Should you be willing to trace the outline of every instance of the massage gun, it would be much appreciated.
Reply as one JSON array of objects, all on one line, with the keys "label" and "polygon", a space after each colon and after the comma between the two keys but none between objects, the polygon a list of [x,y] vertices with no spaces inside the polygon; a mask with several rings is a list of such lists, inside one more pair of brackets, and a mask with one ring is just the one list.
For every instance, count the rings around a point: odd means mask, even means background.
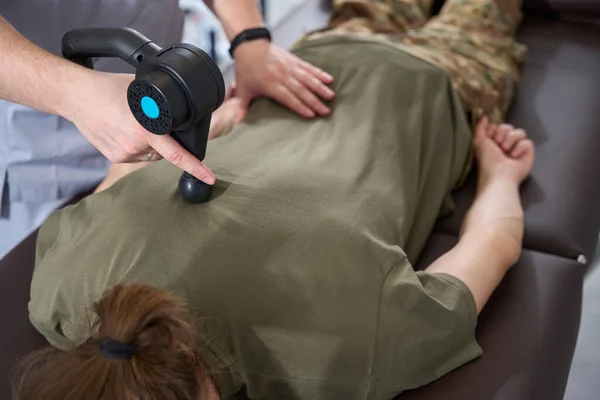
[{"label": "massage gun", "polygon": [[[179,44],[163,49],[136,31],[128,28],[92,28],[72,30],[64,35],[62,41],[62,53],[65,58],[89,68],[93,68],[93,57],[118,57],[136,68],[135,80],[128,87],[127,96],[129,107],[137,121],[147,130],[154,134],[161,135],[169,134],[186,149],[201,161],[205,156],[212,112],[222,105],[225,94],[225,87],[223,77],[217,65],[204,51],[190,44]],[[184,172],[179,181],[178,187],[181,198],[190,203],[204,203],[210,199],[213,187]]]}]

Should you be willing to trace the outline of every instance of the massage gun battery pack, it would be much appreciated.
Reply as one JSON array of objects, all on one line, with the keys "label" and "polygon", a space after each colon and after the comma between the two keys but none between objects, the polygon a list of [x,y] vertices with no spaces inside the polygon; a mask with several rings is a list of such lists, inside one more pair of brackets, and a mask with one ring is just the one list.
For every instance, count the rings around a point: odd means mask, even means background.
[{"label": "massage gun battery pack", "polygon": [[[135,80],[129,86],[127,96],[129,106],[136,120],[147,130],[154,134],[161,135],[169,134],[187,150],[202,161],[205,156],[212,113],[222,104],[225,94],[225,87],[223,77],[218,67],[211,57],[199,48],[189,44],[179,44],[163,49],[136,31],[128,28],[92,28],[73,30],[65,34],[62,41],[62,51],[65,58],[89,68],[93,68],[93,57],[118,57],[137,68]],[[185,201],[196,204],[208,201],[212,193],[213,186],[206,184],[187,173],[183,173],[179,181],[179,193]]]}]

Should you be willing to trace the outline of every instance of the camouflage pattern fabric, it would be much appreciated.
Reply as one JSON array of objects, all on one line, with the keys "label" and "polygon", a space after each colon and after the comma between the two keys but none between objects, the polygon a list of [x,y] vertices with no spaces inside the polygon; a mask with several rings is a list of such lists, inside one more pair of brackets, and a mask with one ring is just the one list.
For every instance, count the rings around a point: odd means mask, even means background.
[{"label": "camouflage pattern fabric", "polygon": [[514,34],[521,20],[521,15],[513,16],[497,5],[494,0],[448,0],[438,16],[428,19],[433,0],[334,0],[330,24],[323,30],[309,34],[302,40],[311,40],[330,35],[357,35],[375,37],[394,43],[409,53],[444,69],[449,75],[466,111],[470,116],[473,126],[484,113],[495,123],[503,122],[520,76],[521,67],[527,48],[515,41]]}]

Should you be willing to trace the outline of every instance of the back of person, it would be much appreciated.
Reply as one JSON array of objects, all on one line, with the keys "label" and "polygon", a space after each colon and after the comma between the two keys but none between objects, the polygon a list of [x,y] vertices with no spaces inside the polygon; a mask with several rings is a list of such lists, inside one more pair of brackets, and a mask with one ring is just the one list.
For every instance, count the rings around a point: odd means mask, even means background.
[{"label": "back of person", "polygon": [[[110,163],[78,131],[74,124],[58,116],[46,114],[21,105],[0,100],[0,258],[42,223],[51,212],[76,195],[93,189],[106,175]],[[0,14],[28,39],[57,56],[61,56],[61,38],[70,29],[93,27],[127,26],[137,30],[162,45],[180,42],[183,26],[183,15],[176,0],[135,0],[131,1],[75,0],[30,1],[26,0],[3,0],[0,4]],[[134,72],[124,61],[113,59],[97,59],[94,64],[96,69],[109,72]]]},{"label": "back of person", "polygon": [[[333,117],[308,122],[269,100],[256,100],[243,123],[209,145],[207,162],[218,178],[213,199],[205,205],[189,205],[178,199],[176,185],[180,171],[164,162],[142,169],[116,183],[113,187],[53,215],[40,232],[30,307],[31,322],[58,348],[69,349],[89,335],[85,311],[116,283],[142,283],[178,294],[203,318],[199,341],[215,359],[204,359],[210,370],[223,365],[227,371],[216,378],[222,400],[237,394],[250,398],[283,399],[379,399],[428,382],[481,353],[473,337],[475,313],[472,297],[464,285],[449,276],[415,273],[408,259],[416,259],[449,193],[464,170],[471,134],[461,106],[445,72],[389,45],[363,38],[327,38],[300,45],[294,53],[334,75],[336,96]],[[390,340],[400,333],[402,341]]]}]

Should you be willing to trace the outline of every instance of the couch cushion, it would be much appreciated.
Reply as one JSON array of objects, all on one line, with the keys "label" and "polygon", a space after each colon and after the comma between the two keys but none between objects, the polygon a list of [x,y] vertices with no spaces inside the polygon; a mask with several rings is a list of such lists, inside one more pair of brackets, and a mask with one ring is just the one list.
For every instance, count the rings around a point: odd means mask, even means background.
[{"label": "couch cushion", "polygon": [[600,0],[525,0],[523,4],[523,8],[526,14],[531,15],[555,15],[563,17],[600,17]]},{"label": "couch cushion", "polygon": [[[562,22],[528,20],[522,27],[519,37],[530,47],[522,81],[508,119],[513,124],[526,129],[537,146],[537,158],[531,179],[522,187],[522,196],[526,214],[525,248],[576,259],[582,253],[589,259],[593,254],[600,225],[600,183],[598,176],[600,169],[600,55],[600,27]],[[437,231],[457,234],[463,217],[473,198],[475,183],[471,178],[466,187],[456,193],[457,212],[449,218],[439,221]]]},{"label": "couch cushion", "polygon": [[[456,370],[427,386],[401,395],[397,400],[526,400],[533,399],[558,400],[563,398],[578,333],[581,311],[583,269],[575,261],[533,251],[524,251],[520,260],[508,274],[481,314],[477,329],[477,338],[484,351],[482,357]],[[456,238],[450,235],[433,234],[425,250],[418,268],[424,268],[456,243]]]}]

